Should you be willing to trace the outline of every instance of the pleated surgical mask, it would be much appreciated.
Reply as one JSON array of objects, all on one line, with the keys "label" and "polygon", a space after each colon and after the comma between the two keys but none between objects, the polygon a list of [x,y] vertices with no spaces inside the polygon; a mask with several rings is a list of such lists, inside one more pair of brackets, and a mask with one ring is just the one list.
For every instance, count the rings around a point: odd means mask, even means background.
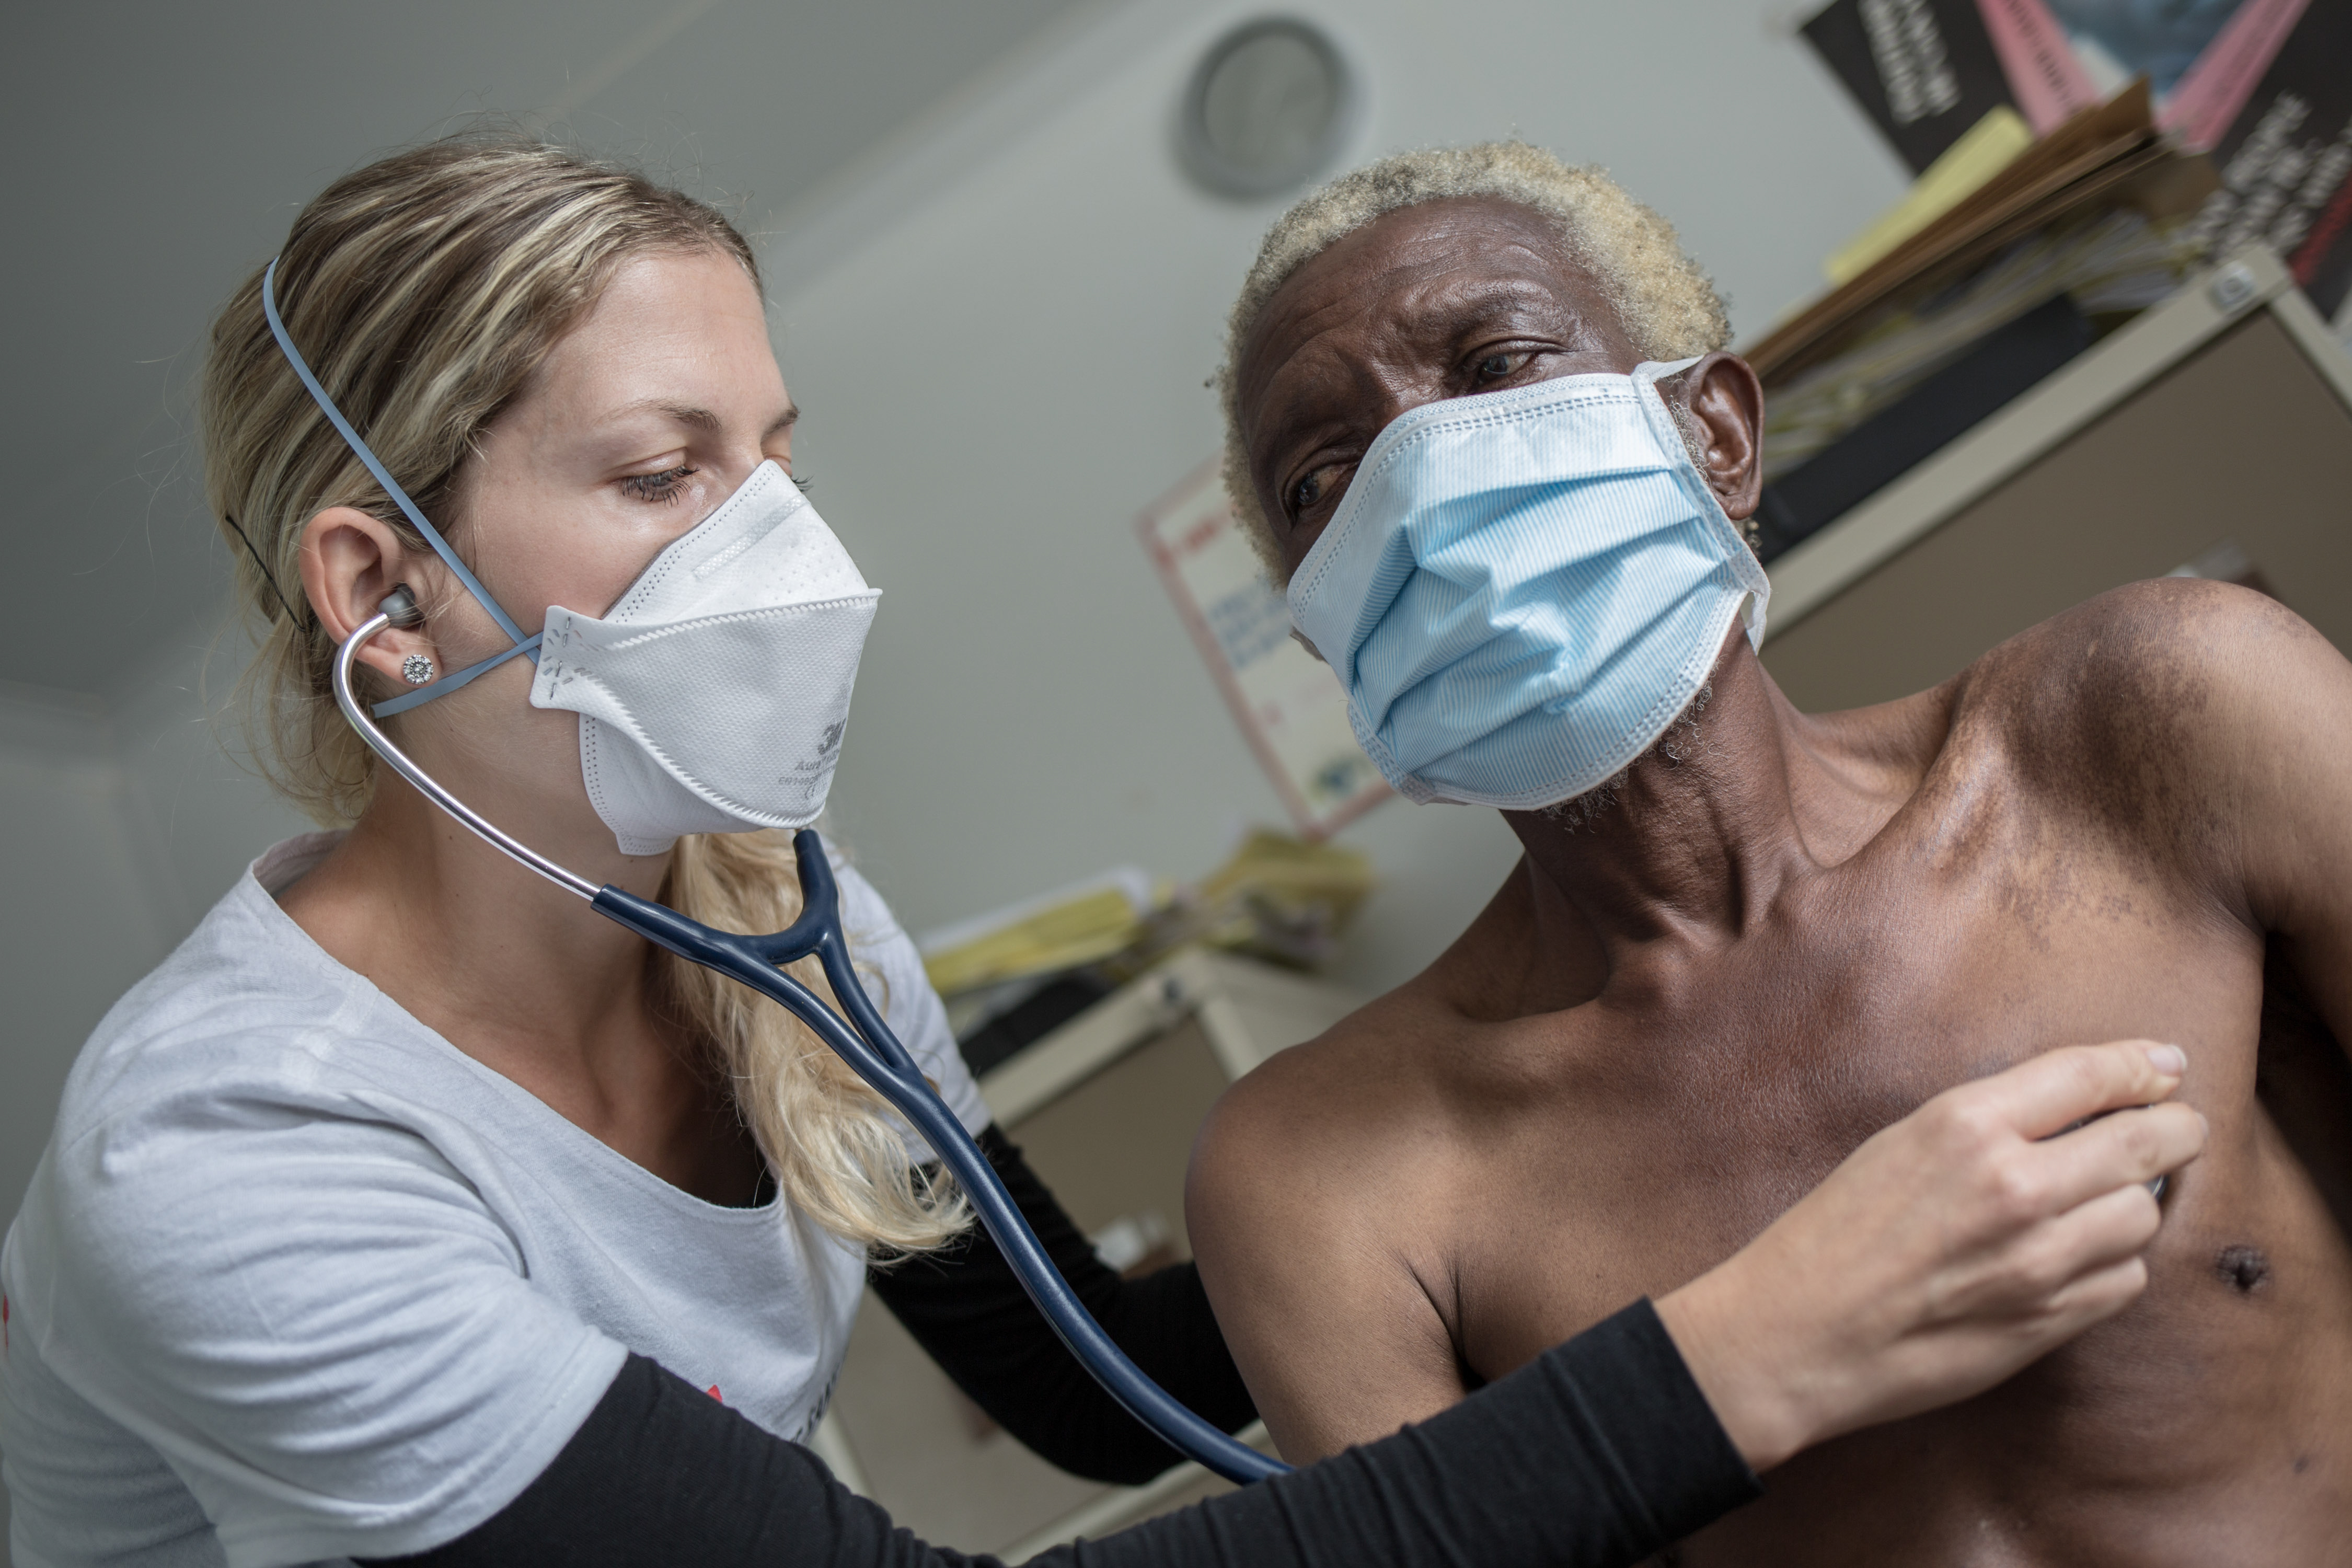
[{"label": "pleated surgical mask", "polygon": [[1750,642],[1760,645],[1769,583],[1693,461],[1654,384],[1697,363],[1643,363],[1631,374],[1590,374],[1425,405],[1397,417],[1367,451],[1333,520],[1295,573],[1287,595],[1294,626],[1340,678],[1356,738],[1392,786],[1410,799],[1527,809],[1564,802],[1609,780],[1653,744],[1703,685],[1733,618],[1744,613]]}]

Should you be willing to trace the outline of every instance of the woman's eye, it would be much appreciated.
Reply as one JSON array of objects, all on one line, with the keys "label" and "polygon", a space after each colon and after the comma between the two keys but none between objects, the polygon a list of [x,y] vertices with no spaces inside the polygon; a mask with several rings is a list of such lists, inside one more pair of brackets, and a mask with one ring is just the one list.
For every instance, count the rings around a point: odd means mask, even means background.
[{"label": "woman's eye", "polygon": [[675,499],[684,488],[684,481],[698,471],[693,466],[683,466],[654,473],[630,476],[621,480],[621,488],[633,498],[650,502],[663,502]]},{"label": "woman's eye", "polygon": [[1319,470],[1299,480],[1293,492],[1294,512],[1303,511],[1313,506],[1322,496],[1323,476]]}]

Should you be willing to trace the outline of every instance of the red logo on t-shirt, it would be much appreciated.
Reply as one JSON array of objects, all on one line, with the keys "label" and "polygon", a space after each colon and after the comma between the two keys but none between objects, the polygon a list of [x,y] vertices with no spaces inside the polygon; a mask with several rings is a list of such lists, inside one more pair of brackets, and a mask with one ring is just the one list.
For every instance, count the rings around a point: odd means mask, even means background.
[{"label": "red logo on t-shirt", "polygon": [[723,1398],[719,1385],[714,1384],[706,1391],[709,1396],[723,1404]]}]

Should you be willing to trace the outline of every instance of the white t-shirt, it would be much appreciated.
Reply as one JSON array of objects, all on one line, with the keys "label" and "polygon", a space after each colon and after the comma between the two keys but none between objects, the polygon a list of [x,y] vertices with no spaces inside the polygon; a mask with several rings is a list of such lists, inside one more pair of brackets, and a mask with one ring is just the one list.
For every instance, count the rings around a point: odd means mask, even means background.
[{"label": "white t-shirt", "polygon": [[[660,1180],[437,1036],[310,941],[274,900],[336,841],[319,834],[266,854],[172,956],[110,1010],[76,1061],[52,1138],[0,1256],[6,1314],[0,1428],[16,1566],[284,1564],[418,1552],[463,1533],[512,1501],[577,1430],[633,1350],[782,1436],[802,1438],[823,1412],[862,1289],[861,1255],[773,1203],[757,1210],[712,1206]],[[869,883],[842,867],[843,921],[896,1030],[968,1129],[989,1120],[912,945]]]}]

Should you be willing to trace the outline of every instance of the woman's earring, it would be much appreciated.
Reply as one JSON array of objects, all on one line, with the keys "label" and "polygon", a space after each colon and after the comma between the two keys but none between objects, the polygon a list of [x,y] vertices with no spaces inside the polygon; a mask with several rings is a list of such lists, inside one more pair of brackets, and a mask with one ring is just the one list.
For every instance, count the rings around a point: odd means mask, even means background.
[{"label": "woman's earring", "polygon": [[404,658],[401,668],[403,677],[412,686],[420,686],[430,682],[435,677],[435,665],[431,658],[421,653],[413,653]]}]

